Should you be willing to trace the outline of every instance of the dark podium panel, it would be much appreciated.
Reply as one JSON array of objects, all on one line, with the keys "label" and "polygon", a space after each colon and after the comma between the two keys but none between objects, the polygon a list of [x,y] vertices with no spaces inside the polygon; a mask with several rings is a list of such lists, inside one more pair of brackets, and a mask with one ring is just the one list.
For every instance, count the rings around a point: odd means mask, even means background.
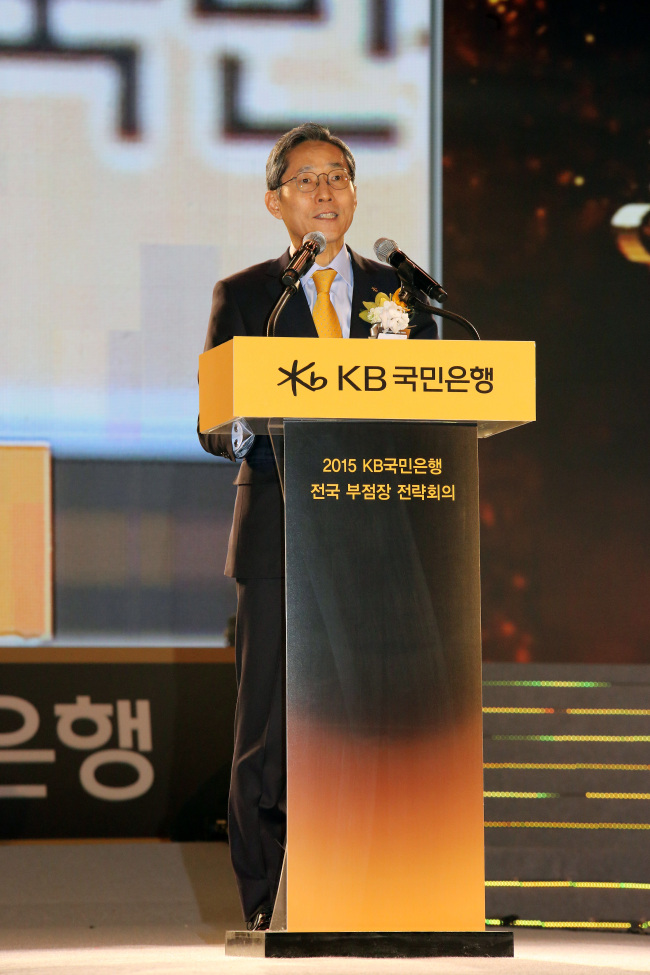
[{"label": "dark podium panel", "polygon": [[352,957],[394,958],[451,957],[477,958],[482,957],[513,957],[513,936],[511,932],[500,931],[462,932],[320,932],[316,933],[264,931],[260,932],[239,931],[226,933],[225,954],[264,958]]},{"label": "dark podium panel", "polygon": [[399,421],[311,421],[285,420],[286,561],[287,565],[287,738],[288,758],[287,925],[288,931],[478,931],[484,928],[484,907],[477,425]]}]

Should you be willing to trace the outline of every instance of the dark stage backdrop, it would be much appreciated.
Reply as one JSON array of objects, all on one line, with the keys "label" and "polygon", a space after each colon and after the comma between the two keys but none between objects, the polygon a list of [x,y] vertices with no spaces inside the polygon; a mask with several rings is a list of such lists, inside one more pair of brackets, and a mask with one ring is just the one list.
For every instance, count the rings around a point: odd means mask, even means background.
[{"label": "dark stage backdrop", "polygon": [[455,0],[445,5],[444,146],[444,281],[449,307],[470,317],[485,339],[536,340],[538,353],[538,422],[480,445],[484,658],[524,661],[647,662],[650,658],[648,467],[647,435],[650,286],[649,264],[629,262],[617,248],[610,220],[625,203],[649,203],[650,121],[650,4],[640,2]]}]

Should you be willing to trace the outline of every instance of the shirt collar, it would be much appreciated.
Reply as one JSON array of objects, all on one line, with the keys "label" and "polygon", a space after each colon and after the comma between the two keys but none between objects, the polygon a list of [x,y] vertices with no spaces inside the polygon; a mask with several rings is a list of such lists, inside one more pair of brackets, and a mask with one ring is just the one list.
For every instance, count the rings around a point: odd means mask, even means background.
[{"label": "shirt collar", "polygon": [[[349,287],[353,287],[353,275],[350,255],[346,246],[343,245],[335,258],[326,266],[335,270],[343,279]],[[310,270],[302,277],[301,282],[311,279],[315,271],[327,269],[315,263]]]}]

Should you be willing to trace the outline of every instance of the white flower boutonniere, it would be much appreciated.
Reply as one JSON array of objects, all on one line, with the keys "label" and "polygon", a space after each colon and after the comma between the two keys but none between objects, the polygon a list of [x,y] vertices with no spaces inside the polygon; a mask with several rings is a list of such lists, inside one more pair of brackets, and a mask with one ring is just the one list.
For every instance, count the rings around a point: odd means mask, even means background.
[{"label": "white flower boutonniere", "polygon": [[363,302],[365,310],[360,313],[361,318],[373,326],[372,333],[376,336],[378,332],[401,333],[409,327],[409,317],[407,307],[398,299],[399,289],[390,297],[381,291],[374,302]]}]

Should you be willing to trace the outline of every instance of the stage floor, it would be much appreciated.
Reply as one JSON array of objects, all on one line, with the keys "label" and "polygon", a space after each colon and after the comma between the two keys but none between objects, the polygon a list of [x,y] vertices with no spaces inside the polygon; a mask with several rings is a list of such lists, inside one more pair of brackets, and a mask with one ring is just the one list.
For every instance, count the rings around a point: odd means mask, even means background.
[{"label": "stage floor", "polygon": [[468,975],[485,972],[524,975],[602,975],[650,971],[650,936],[594,932],[515,930],[515,959],[444,959],[386,960],[352,959],[258,960],[225,957],[223,945],[225,930],[241,926],[237,897],[225,844],[179,844],[148,842],[61,843],[0,844],[0,971],[1,975],[60,973],[86,975],[208,975],[250,975],[267,970],[278,975],[337,975],[344,972],[353,975],[407,975],[430,972],[440,975]]}]

